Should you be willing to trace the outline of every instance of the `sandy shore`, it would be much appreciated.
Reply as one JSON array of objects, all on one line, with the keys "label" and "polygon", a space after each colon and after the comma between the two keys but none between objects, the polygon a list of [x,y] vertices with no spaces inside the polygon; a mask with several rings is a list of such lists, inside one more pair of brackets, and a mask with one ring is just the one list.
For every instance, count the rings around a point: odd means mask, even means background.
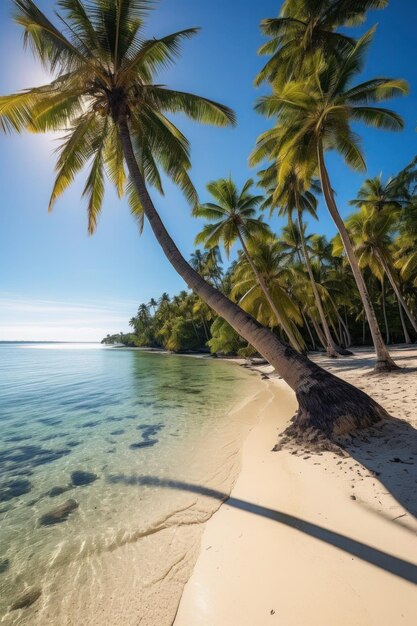
[{"label": "sandy shore", "polygon": [[[258,422],[243,445],[241,472],[229,499],[208,522],[203,535],[200,554],[193,573],[187,584],[174,622],[175,626],[258,626],[278,624],[285,626],[415,626],[417,610],[417,522],[417,408],[417,349],[393,350],[398,364],[409,369],[387,376],[367,376],[372,364],[372,355],[368,351],[356,350],[356,357],[333,360],[317,357],[321,365],[370,393],[395,416],[406,421],[385,427],[377,437],[352,441],[348,456],[341,458],[329,452],[315,455],[295,450],[272,452],[277,436],[286,426],[296,407],[295,396],[282,381],[272,377],[266,383],[269,400],[261,410]],[[259,368],[270,374],[270,368]]]}]

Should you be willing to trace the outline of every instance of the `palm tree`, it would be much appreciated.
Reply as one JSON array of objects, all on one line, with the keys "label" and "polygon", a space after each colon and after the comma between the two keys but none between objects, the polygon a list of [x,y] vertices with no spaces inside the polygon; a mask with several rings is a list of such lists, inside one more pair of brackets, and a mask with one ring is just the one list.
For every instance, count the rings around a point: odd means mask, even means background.
[{"label": "palm tree", "polygon": [[[59,27],[49,20],[32,0],[14,0],[15,20],[23,27],[25,40],[42,63],[55,77],[49,84],[0,98],[0,125],[5,130],[42,132],[67,129],[59,154],[57,178],[53,189],[50,206],[88,163],[90,168],[84,192],[88,200],[89,232],[94,232],[102,204],[105,170],[121,194],[126,190],[129,195],[131,210],[140,223],[145,215],[165,255],[187,284],[272,364],[297,394],[299,409],[293,428],[299,432],[314,428],[331,436],[373,424],[387,416],[386,411],[364,393],[330,374],[288,346],[203,279],[186,261],[167,231],[149,194],[148,184],[162,190],[160,168],[182,189],[189,200],[196,203],[196,195],[188,174],[190,166],[188,141],[165,114],[184,113],[193,120],[223,126],[234,123],[234,115],[228,108],[202,97],[162,87],[155,82],[155,74],[177,57],[181,42],[196,33],[196,29],[189,29],[158,39],[146,39],[143,32],[144,20],[150,5],[147,0],[60,0]],[[125,163],[131,177],[125,180]]]},{"label": "palm tree", "polygon": [[397,212],[408,205],[408,195],[401,173],[396,177],[392,177],[384,184],[382,180],[382,174],[371,179],[366,179],[359,190],[356,198],[349,203],[357,208],[365,207],[372,210],[378,211],[393,211]]},{"label": "palm tree", "polygon": [[[348,218],[345,223],[353,243],[360,268],[368,267],[375,276],[382,282],[383,275],[386,275],[395,293],[400,305],[404,310],[417,334],[417,323],[402,294],[394,265],[392,250],[392,241],[391,237],[397,225],[397,214],[388,207],[382,208],[372,208],[372,204],[363,204],[360,210]],[[336,254],[340,252],[341,244],[336,240],[334,247]]]},{"label": "palm tree", "polygon": [[292,346],[299,351],[301,347],[289,325],[281,315],[269,291],[263,275],[258,270],[252,259],[248,249],[248,243],[255,238],[267,237],[270,233],[269,227],[257,216],[257,208],[263,200],[262,196],[249,193],[253,184],[253,179],[247,180],[240,192],[230,177],[211,182],[206,187],[216,202],[211,202],[195,206],[193,215],[209,220],[214,223],[207,223],[195,239],[196,244],[202,243],[209,249],[222,243],[228,256],[233,245],[238,240],[257,280],[271,308],[280,327],[284,329]]},{"label": "palm tree", "polygon": [[259,50],[259,55],[271,55],[270,59],[258,75],[255,81],[258,85],[264,81],[276,82],[280,77],[285,81],[292,77],[298,77],[317,54],[321,54],[326,61],[332,57],[339,60],[355,45],[355,40],[347,35],[334,31],[340,26],[354,26],[364,21],[367,10],[385,8],[389,0],[313,0],[284,0],[279,17],[266,19],[261,22],[261,29],[264,35],[270,39],[267,43],[263,44]]},{"label": "palm tree", "polygon": [[358,136],[351,130],[351,123],[360,121],[377,128],[399,130],[403,128],[402,119],[392,111],[371,104],[408,92],[405,81],[382,78],[372,79],[355,86],[351,86],[352,77],[362,69],[365,51],[372,38],[373,29],[362,37],[340,64],[331,58],[326,65],[318,64],[315,74],[298,81],[291,81],[272,95],[261,98],[257,104],[257,109],[268,116],[279,117],[279,126],[276,131],[262,135],[258,141],[258,153],[268,151],[275,140],[279,143],[273,150],[279,151],[281,159],[300,167],[305,166],[309,172],[312,167],[317,168],[326,204],[339,232],[361,296],[375,347],[377,359],[375,367],[377,371],[387,371],[396,367],[384,343],[372,303],[348,233],[338,210],[325,161],[325,151],[335,149],[341,154],[348,165],[359,171],[365,169],[365,161],[359,145]]},{"label": "palm tree", "polygon": [[[298,344],[304,347],[304,341],[295,324],[301,324],[302,320],[297,307],[289,295],[288,288],[293,278],[292,268],[285,263],[285,252],[279,240],[271,235],[260,239],[254,237],[247,242],[248,254],[241,254],[233,273],[233,288],[231,292],[232,297],[238,297],[240,306],[256,317],[260,322],[272,328],[276,327],[276,317],[270,307],[269,300],[265,297],[265,293],[256,276],[261,275],[270,297],[279,311],[279,316],[295,337]],[[252,270],[256,267],[256,273]]]},{"label": "palm tree", "polygon": [[271,200],[271,213],[276,206],[280,207],[279,215],[287,215],[291,224],[293,213],[295,213],[298,227],[297,231],[298,233],[305,264],[314,296],[315,303],[319,314],[326,341],[326,350],[329,357],[336,358],[338,353],[347,355],[351,353],[337,345],[333,339],[325,314],[312,268],[308,248],[305,239],[305,226],[303,222],[303,213],[305,212],[317,219],[317,198],[309,188],[312,184],[314,191],[318,192],[319,188],[316,183],[305,180],[299,169],[294,167],[286,172],[285,176],[277,186]]},{"label": "palm tree", "polygon": [[153,314],[155,315],[156,310],[158,305],[158,302],[152,297],[149,302],[148,305],[149,307],[153,309]]}]

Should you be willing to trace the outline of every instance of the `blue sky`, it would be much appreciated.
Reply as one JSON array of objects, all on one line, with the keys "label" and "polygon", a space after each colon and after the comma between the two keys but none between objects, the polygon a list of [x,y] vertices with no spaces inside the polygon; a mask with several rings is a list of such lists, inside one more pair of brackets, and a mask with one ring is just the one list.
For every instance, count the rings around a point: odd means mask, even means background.
[{"label": "blue sky", "polygon": [[[166,291],[172,294],[185,287],[183,282],[170,267],[148,227],[140,239],[125,202],[118,201],[112,189],[108,192],[97,232],[92,238],[87,236],[85,206],[80,197],[84,179],[80,178],[57,204],[53,214],[48,214],[46,209],[54,175],[54,150],[57,140],[52,136],[0,136],[0,340],[26,339],[39,340],[100,340],[105,333],[128,329],[127,323],[139,304]],[[192,142],[193,179],[202,199],[206,199],[205,185],[208,181],[231,173],[239,184],[256,174],[247,167],[247,158],[259,133],[270,124],[253,111],[253,104],[260,91],[253,88],[253,79],[264,61],[255,54],[263,40],[259,30],[260,19],[278,14],[280,1],[213,0],[209,3],[192,0],[161,0],[149,23],[149,35],[158,36],[191,26],[202,26],[201,34],[185,44],[181,61],[159,80],[176,88],[195,92],[227,104],[238,113],[238,127],[226,130],[203,127],[178,118],[178,124]],[[401,168],[417,153],[417,102],[415,90],[417,83],[417,39],[415,33],[417,6],[415,0],[392,1],[385,11],[370,13],[366,27],[378,21],[378,27],[363,77],[384,76],[407,78],[411,86],[410,96],[392,102],[391,106],[405,117],[406,129],[401,133],[390,133],[360,128],[370,176],[382,173],[387,176]],[[0,94],[40,84],[46,79],[42,69],[34,62],[29,51],[22,51],[21,30],[10,20],[11,2],[4,0],[0,3]],[[202,225],[191,217],[189,207],[176,189],[167,185],[165,198],[155,197],[156,203],[169,230],[186,256],[192,252],[194,236]],[[329,159],[329,167],[342,215],[349,214],[348,200],[354,196],[364,177],[348,170],[333,154]],[[319,224],[314,224],[315,230],[331,237],[335,231],[326,209],[321,207]],[[54,3],[50,0],[38,0],[42,9],[50,13]],[[271,222],[278,229],[278,220]]]}]

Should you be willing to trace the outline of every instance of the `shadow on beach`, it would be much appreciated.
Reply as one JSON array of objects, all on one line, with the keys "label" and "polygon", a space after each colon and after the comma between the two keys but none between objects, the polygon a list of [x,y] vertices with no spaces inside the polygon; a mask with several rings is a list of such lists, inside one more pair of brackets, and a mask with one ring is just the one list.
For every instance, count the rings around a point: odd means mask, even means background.
[{"label": "shadow on beach", "polygon": [[162,479],[152,476],[140,476],[119,474],[108,477],[108,481],[114,484],[121,483],[133,486],[149,486],[186,491],[218,500],[222,502],[227,501],[227,505],[254,515],[261,516],[287,526],[316,539],[324,542],[405,580],[417,584],[417,566],[412,563],[389,554],[343,535],[289,514],[273,509],[265,507],[234,497],[230,497],[224,493],[201,485],[166,479]]},{"label": "shadow on beach", "polygon": [[396,418],[392,418],[381,426],[353,437],[351,441],[342,446],[351,457],[366,468],[372,476],[376,477],[378,481],[383,484],[396,501],[412,516],[417,517],[417,430],[407,422]]}]

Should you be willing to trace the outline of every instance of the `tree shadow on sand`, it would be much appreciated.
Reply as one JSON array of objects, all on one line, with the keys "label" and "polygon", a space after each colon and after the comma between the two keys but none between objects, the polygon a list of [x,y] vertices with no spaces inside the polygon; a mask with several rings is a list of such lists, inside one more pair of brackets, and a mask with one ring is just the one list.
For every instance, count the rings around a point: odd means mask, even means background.
[{"label": "tree shadow on sand", "polygon": [[382,425],[358,434],[343,444],[343,449],[354,459],[368,470],[371,476],[375,476],[380,483],[382,483],[399,504],[412,516],[417,517],[417,430],[407,422],[396,418],[385,421]]},{"label": "tree shadow on sand", "polygon": [[290,527],[309,536],[326,543],[405,580],[417,584],[417,566],[412,563],[389,554],[343,535],[302,519],[277,510],[265,507],[234,497],[229,497],[224,493],[201,485],[172,480],[163,479],[153,476],[128,476],[121,474],[108,477],[108,481],[114,484],[122,483],[133,486],[149,486],[186,491],[215,499],[221,502],[227,500],[227,505],[249,513],[267,518]]}]

